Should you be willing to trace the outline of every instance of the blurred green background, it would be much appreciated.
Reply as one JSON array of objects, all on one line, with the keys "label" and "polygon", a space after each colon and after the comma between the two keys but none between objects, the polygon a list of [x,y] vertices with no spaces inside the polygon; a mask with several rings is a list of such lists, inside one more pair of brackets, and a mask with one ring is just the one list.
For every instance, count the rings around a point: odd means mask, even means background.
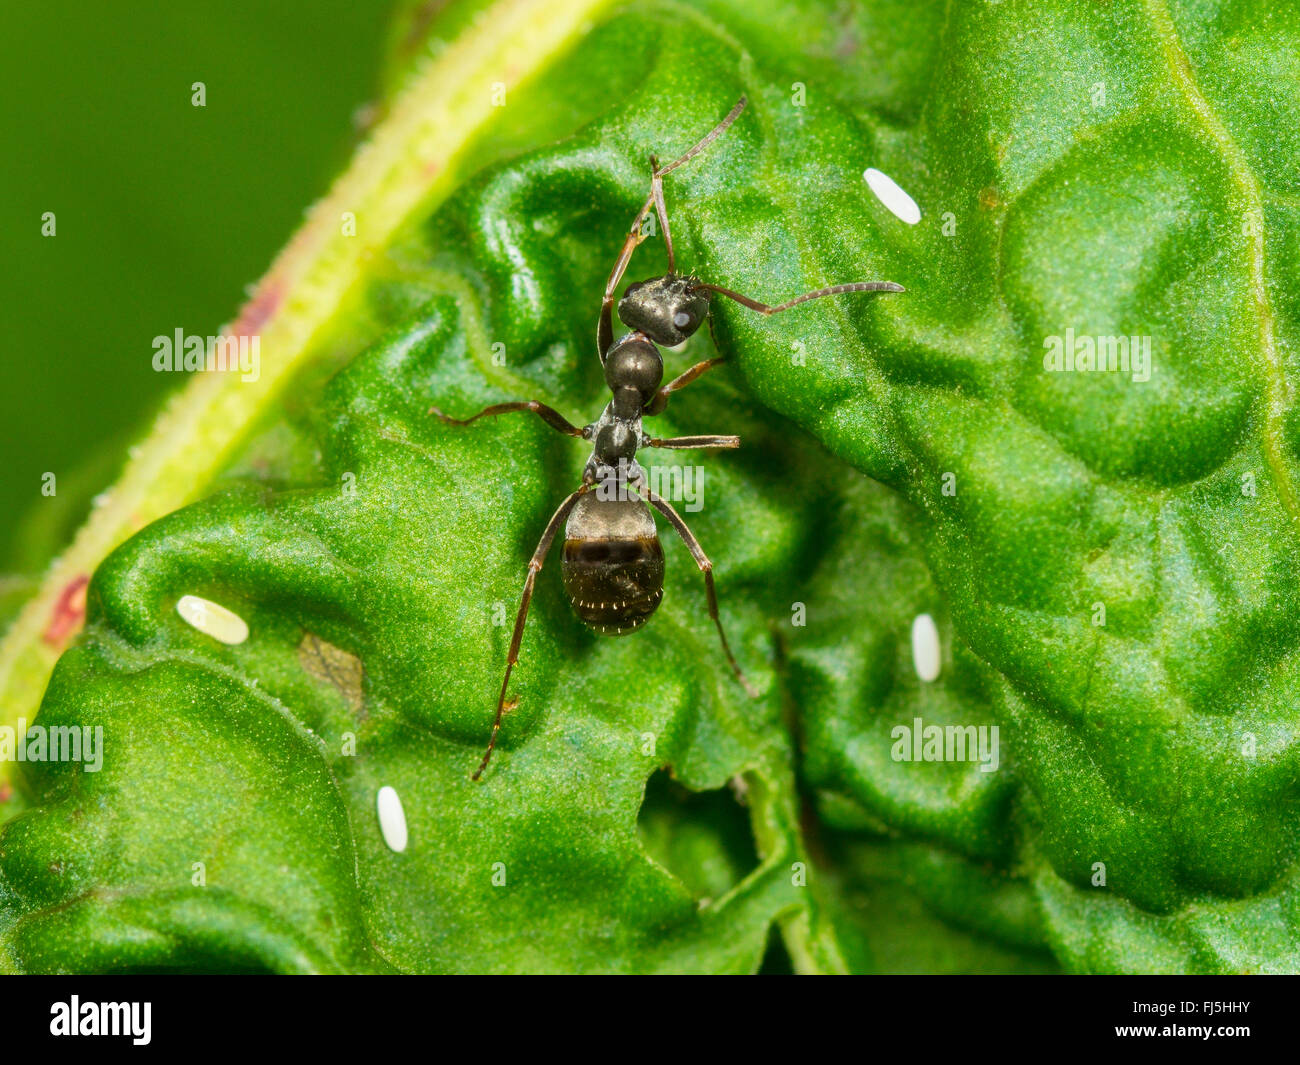
[{"label": "blurred green background", "polygon": [[[184,375],[154,373],[152,337],[177,330],[208,335],[233,318],[245,295],[348,159],[359,134],[358,111],[378,95],[391,0],[274,0],[201,3],[185,0],[108,4],[52,0],[34,5],[7,3],[0,12],[0,99],[4,112],[4,165],[0,167],[0,272],[9,309],[0,360],[0,576],[0,621],[33,583],[15,575],[36,575],[85,517],[92,496],[112,483],[129,446]],[[53,499],[41,495],[42,474],[56,473],[58,492]],[[42,237],[42,213],[56,214],[57,236]],[[192,106],[192,84],[206,85],[206,107]]]}]

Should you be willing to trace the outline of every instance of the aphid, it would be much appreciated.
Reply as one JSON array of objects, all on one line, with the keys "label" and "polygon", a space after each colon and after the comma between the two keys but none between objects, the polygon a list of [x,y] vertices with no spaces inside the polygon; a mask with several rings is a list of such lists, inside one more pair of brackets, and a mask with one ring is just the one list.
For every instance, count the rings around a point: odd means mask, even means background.
[{"label": "aphid", "polygon": [[[687,340],[709,318],[711,295],[721,295],[768,316],[820,297],[853,292],[903,292],[894,282],[876,281],[831,285],[771,306],[690,275],[678,275],[663,193],[662,178],[700,153],[734,122],[748,102],[743,95],[723,121],[678,159],[662,168],[651,155],[651,192],[632,225],[607,283],[598,324],[598,351],[612,398],[597,421],[579,429],[552,408],[534,400],[495,404],[466,419],[454,419],[433,406],[429,411],[448,424],[466,425],[482,417],[529,410],[559,432],[594,442],[579,487],[560,504],[547,526],[530,561],[511,641],[489,744],[473,779],[478,780],[490,761],[505,713],[518,703],[507,698],[510,677],[518,656],[536,577],[562,524],[565,530],[561,571],[565,591],[578,616],[599,634],[623,635],[640,629],[663,599],[664,557],[650,506],[659,511],[680,535],[704,577],[709,614],[717,628],[722,649],[739,683],[754,696],[731,650],[720,620],[711,562],[677,510],[651,490],[635,457],[639,447],[674,449],[738,448],[738,436],[708,435],[659,439],[643,433],[642,419],[662,413],[672,395],[724,360],[720,356],[702,361],[663,385],[663,362],[657,345],[676,346]],[[642,225],[652,209],[656,212],[666,248],[668,273],[629,286],[617,306],[618,317],[631,331],[615,340],[612,320],[616,292],[636,247],[647,238]]]}]

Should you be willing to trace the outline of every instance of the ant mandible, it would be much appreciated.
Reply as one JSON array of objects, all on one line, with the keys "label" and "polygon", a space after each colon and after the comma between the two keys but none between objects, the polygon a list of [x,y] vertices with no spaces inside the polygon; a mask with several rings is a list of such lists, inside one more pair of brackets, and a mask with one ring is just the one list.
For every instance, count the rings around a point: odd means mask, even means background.
[{"label": "ant mandible", "polygon": [[[485,416],[530,410],[558,432],[595,442],[579,487],[561,503],[549,522],[530,561],[512,637],[490,739],[473,779],[479,781],[492,755],[505,713],[518,704],[507,696],[510,677],[518,656],[536,578],[561,525],[565,525],[561,581],[579,618],[601,635],[620,635],[636,631],[650,618],[662,599],[665,561],[654,520],[647,503],[660,512],[681,536],[704,577],[709,613],[718,631],[723,650],[739,683],[754,696],[729,646],[720,618],[711,561],[681,516],[669,502],[651,491],[635,456],[638,447],[673,449],[738,448],[740,437],[719,435],[654,438],[642,432],[642,419],[663,413],[669,397],[725,359],[717,357],[702,361],[661,387],[664,365],[657,345],[676,346],[688,339],[710,315],[711,294],[722,295],[766,316],[776,314],[812,299],[849,292],[904,292],[901,285],[883,281],[837,284],[812,291],[773,307],[693,276],[677,274],[661,179],[696,156],[730,127],[747,104],[744,95],[721,122],[681,157],[661,169],[653,155],[650,193],[634,222],[607,282],[598,327],[598,351],[613,397],[597,421],[579,429],[552,408],[534,400],[495,404],[466,419],[454,419],[433,406],[429,411],[446,423],[463,426]],[[666,246],[668,271],[664,276],[630,285],[617,305],[618,317],[631,331],[615,340],[612,315],[616,291],[636,247],[647,238],[642,226],[652,209],[656,212]]]}]

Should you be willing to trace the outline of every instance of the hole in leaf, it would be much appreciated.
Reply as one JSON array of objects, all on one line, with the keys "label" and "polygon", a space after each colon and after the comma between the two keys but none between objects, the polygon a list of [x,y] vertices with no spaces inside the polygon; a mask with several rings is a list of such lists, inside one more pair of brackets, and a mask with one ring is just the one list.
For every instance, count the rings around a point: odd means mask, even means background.
[{"label": "hole in leaf", "polygon": [[303,669],[315,679],[336,689],[350,709],[355,713],[362,714],[364,702],[363,690],[364,668],[360,658],[311,633],[306,633],[298,646],[298,659]]},{"label": "hole in leaf", "polygon": [[769,932],[769,936],[763,959],[759,971],[758,975],[794,975],[794,967],[778,925],[773,924]]},{"label": "hole in leaf", "polygon": [[650,777],[638,819],[638,834],[648,855],[682,881],[692,895],[703,903],[717,900],[759,865],[748,813],[729,788],[694,793],[671,778],[666,770],[659,770]]}]

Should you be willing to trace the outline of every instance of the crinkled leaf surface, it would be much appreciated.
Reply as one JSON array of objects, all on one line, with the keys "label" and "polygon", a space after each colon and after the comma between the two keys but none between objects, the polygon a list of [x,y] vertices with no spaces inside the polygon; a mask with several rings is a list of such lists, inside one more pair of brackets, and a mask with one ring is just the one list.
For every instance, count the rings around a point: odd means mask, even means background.
[{"label": "crinkled leaf surface", "polygon": [[[57,663],[39,722],[104,727],[103,771],[28,762],[19,781],[28,809],[0,834],[0,963],[21,970],[195,967],[291,970],[756,970],[775,923],[800,970],[1272,971],[1297,969],[1296,428],[1289,379],[1296,315],[1300,19],[1263,3],[1076,3],[785,5],[656,2],[582,12],[499,108],[469,125],[449,178],[437,168],[362,258],[330,313],[263,354],[290,367],[254,404],[208,408],[195,432],[226,432],[230,443],[181,490],[164,480],[143,528],[96,569],[85,635]],[[468,781],[486,734],[523,565],[552,509],[577,480],[584,449],[522,418],[454,430],[425,416],[430,401],[460,413],[506,398],[540,398],[582,422],[604,401],[593,348],[599,287],[645,187],[647,153],[675,154],[706,130],[744,90],[752,104],[727,136],[669,180],[679,261],[715,282],[772,300],[839,279],[888,277],[907,295],[817,302],[772,320],[720,305],[716,341],[732,363],[677,397],[656,432],[740,432],[744,449],[704,458],[703,509],[687,516],[715,562],[726,623],[762,698],[746,700],[721,664],[690,558],[671,542],[666,602],[645,631],[626,641],[594,638],[568,612],[551,565],[543,572],[501,748],[484,784]],[[1072,335],[1151,337],[1150,381],[1117,372],[1046,373],[1045,342]],[[999,727],[1000,763],[894,761],[892,728],[927,724]],[[183,593],[212,598],[248,619],[250,640],[228,648],[185,625],[173,607]],[[907,633],[921,611],[938,619],[945,654],[938,682],[916,679]],[[921,204],[921,224],[904,226],[863,185],[864,166],[888,172]],[[385,784],[403,796],[411,843],[401,855],[384,847],[373,806]],[[397,47],[391,123],[447,58],[422,63]],[[460,41],[482,22],[453,7],[432,33]],[[708,352],[703,336],[668,358],[673,371]],[[662,270],[661,252],[645,244],[630,276]]]}]

